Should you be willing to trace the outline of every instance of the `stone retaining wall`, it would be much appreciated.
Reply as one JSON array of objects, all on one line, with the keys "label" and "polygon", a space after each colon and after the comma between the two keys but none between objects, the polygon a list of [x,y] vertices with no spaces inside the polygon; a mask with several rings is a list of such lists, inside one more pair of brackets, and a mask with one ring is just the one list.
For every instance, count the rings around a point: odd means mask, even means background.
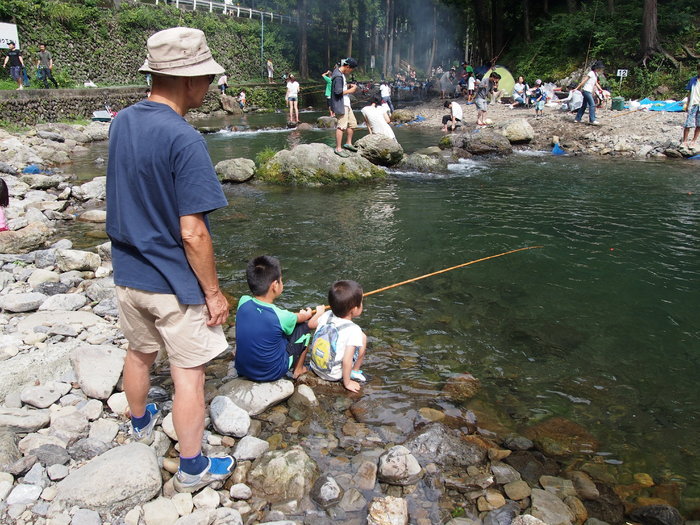
[{"label": "stone retaining wall", "polygon": [[[0,120],[19,125],[33,125],[40,122],[55,122],[65,120],[85,118],[91,118],[93,111],[103,110],[107,104],[114,110],[118,111],[143,99],[145,95],[145,86],[138,87],[118,87],[108,88],[43,90],[45,89],[27,89],[20,91],[0,91]],[[220,108],[219,99],[216,89],[212,87],[199,111],[206,113]]]}]

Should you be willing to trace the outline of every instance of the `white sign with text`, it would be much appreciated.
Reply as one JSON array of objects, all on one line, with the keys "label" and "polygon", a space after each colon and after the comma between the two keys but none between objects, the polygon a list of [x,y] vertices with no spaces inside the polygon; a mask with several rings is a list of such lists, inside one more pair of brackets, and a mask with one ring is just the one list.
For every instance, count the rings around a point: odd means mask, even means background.
[{"label": "white sign with text", "polygon": [[0,23],[0,48],[5,49],[9,48],[8,44],[10,41],[14,42],[18,50],[20,47],[17,30],[17,26],[15,24],[5,23]]}]

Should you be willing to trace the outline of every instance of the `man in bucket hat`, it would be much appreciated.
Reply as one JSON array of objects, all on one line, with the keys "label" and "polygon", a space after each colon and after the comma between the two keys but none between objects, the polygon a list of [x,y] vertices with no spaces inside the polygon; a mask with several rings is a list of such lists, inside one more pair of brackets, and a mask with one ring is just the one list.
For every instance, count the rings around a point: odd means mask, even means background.
[{"label": "man in bucket hat", "polygon": [[196,29],[177,27],[158,32],[149,38],[147,59],[139,71],[152,74],[152,90],[149,98],[119,112],[111,125],[107,177],[107,231],[112,243],[112,257],[121,327],[129,343],[123,374],[123,386],[129,403],[134,440],[145,443],[153,442],[153,432],[160,415],[156,403],[147,403],[151,368],[160,350],[167,353],[174,386],[173,421],[180,445],[180,466],[174,481],[176,490],[192,492],[214,482],[222,484],[237,465],[233,457],[206,457],[201,452],[205,413],[204,388],[204,366],[228,347],[221,325],[228,317],[229,305],[219,287],[207,214],[227,204],[203,139],[183,118],[188,110],[200,106],[215,76],[225,71],[212,57],[203,32]]}]

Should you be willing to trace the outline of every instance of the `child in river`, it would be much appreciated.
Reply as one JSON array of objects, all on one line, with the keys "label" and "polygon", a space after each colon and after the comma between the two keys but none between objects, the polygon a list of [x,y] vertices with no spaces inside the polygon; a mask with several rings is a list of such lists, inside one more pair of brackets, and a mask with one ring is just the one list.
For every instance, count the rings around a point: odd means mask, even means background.
[{"label": "child in river", "polygon": [[235,366],[238,373],[254,381],[275,381],[290,374],[295,378],[307,371],[304,363],[311,330],[316,329],[319,319],[325,311],[325,306],[318,306],[314,315],[309,307],[296,313],[276,307],[273,303],[282,293],[284,288],[279,260],[275,257],[263,255],[252,259],[248,264],[246,273],[248,284],[253,296],[245,295],[240,298],[236,315],[236,347]]},{"label": "child in river", "polygon": [[329,291],[328,297],[331,308],[318,318],[318,327],[311,344],[310,363],[311,369],[322,379],[330,381],[342,381],[345,388],[352,392],[357,392],[361,389],[359,382],[365,382],[366,378],[362,372],[361,367],[365,354],[367,338],[360,328],[351,320],[361,315],[363,308],[363,291],[359,283],[348,279],[334,282]]}]

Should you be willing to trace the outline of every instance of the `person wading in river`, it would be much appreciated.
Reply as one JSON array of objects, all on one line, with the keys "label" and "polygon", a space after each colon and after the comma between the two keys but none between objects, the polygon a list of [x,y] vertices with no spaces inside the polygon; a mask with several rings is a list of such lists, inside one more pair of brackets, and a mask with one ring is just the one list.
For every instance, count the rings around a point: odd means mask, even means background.
[{"label": "person wading in river", "polygon": [[200,107],[214,77],[225,70],[213,60],[203,32],[196,29],[178,27],[161,31],[148,38],[148,57],[139,71],[154,76],[151,97],[120,111],[111,124],[107,178],[107,232],[112,243],[112,256],[121,329],[129,343],[123,371],[123,386],[131,412],[132,434],[136,442],[151,443],[160,412],[154,403],[147,403],[151,368],[160,350],[166,350],[175,389],[172,412],[180,449],[180,462],[174,485],[177,491],[192,492],[214,482],[220,482],[230,475],[237,463],[231,456],[209,457],[202,455],[201,448],[205,420],[204,371],[206,364],[228,347],[221,325],[228,317],[229,305],[219,286],[207,216],[209,212],[228,205],[216,175],[203,138],[183,117],[189,109]]}]

